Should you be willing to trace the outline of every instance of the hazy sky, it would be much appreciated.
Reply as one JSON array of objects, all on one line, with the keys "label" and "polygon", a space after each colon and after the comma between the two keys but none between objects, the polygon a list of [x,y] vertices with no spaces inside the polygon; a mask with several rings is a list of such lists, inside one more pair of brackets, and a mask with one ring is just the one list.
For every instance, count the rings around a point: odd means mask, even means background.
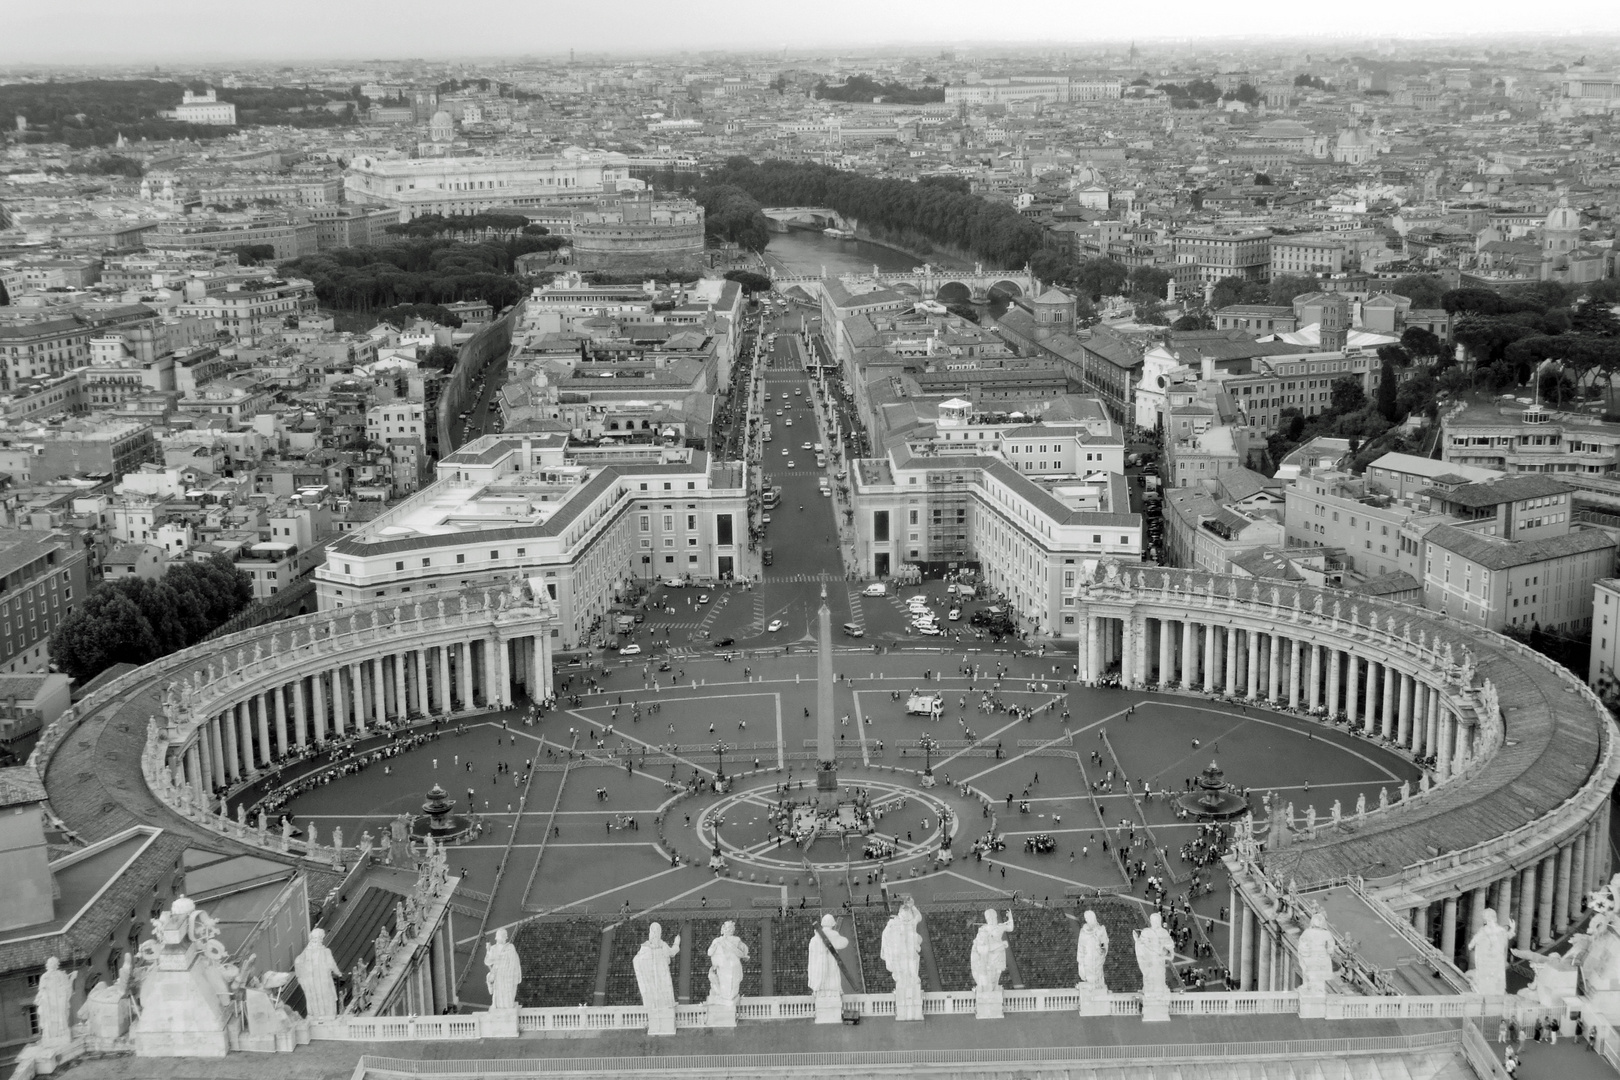
[{"label": "hazy sky", "polygon": [[1552,7],[1513,0],[1355,0],[1349,3],[1295,0],[1161,0],[1097,3],[1084,0],[1029,0],[1011,5],[985,0],[816,0],[812,3],[754,0],[726,3],[682,3],[677,0],[469,0],[448,4],[438,0],[214,0],[0,0],[0,63],[124,63],[160,60],[449,57],[590,52],[645,52],[684,49],[815,48],[824,52],[894,44],[1079,44],[1123,39],[1205,41],[1242,35],[1355,39],[1525,33],[1620,33],[1620,4],[1613,0],[1566,0]]}]

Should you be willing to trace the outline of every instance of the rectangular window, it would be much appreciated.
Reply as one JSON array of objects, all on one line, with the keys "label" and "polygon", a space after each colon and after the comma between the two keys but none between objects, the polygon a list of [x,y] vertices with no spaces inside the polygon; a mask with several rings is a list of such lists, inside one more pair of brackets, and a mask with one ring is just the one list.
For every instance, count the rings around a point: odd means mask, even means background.
[{"label": "rectangular window", "polygon": [[879,543],[889,543],[890,535],[889,511],[873,511],[873,541]]}]

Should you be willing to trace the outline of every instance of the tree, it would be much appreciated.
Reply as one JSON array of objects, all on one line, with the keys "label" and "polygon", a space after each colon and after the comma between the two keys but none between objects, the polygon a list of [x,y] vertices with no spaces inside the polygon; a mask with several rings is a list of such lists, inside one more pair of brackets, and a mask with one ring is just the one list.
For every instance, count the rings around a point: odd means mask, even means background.
[{"label": "tree", "polygon": [[459,359],[459,351],[451,347],[442,345],[433,345],[419,362],[421,366],[434,368],[447,372],[453,371]]},{"label": "tree", "polygon": [[1268,287],[1268,298],[1271,306],[1290,306],[1297,296],[1316,290],[1317,282],[1314,277],[1298,275],[1282,274],[1272,278]]},{"label": "tree", "polygon": [[725,272],[724,277],[739,284],[747,294],[762,292],[769,292],[772,288],[773,284],[770,278],[764,275],[750,271],[739,270]]},{"label": "tree", "polygon": [[1256,186],[1274,186],[1272,178],[1266,173],[1261,172],[1255,174],[1253,178],[1253,184]]},{"label": "tree", "polygon": [[1220,279],[1214,284],[1209,301],[1209,307],[1214,310],[1237,304],[1263,304],[1269,301],[1269,292],[1265,286],[1236,276],[1229,276]]},{"label": "tree", "polygon": [[463,319],[440,304],[418,303],[394,305],[379,312],[377,317],[379,322],[386,322],[402,328],[411,322],[418,320],[426,320],[443,327],[458,328],[463,325]]},{"label": "tree", "polygon": [[1171,324],[1171,329],[1177,331],[1197,331],[1214,329],[1213,319],[1205,312],[1192,312],[1181,316]]},{"label": "tree", "polygon": [[1414,309],[1433,309],[1441,306],[1441,299],[1446,290],[1443,282],[1436,275],[1405,275],[1390,283],[1389,291],[1410,299]]},{"label": "tree", "polygon": [[[1393,423],[1399,419],[1398,412],[1397,387],[1398,381],[1396,365],[1390,357],[1384,356],[1382,361],[1379,384],[1376,393],[1376,404],[1378,413],[1385,419]],[[1381,357],[1384,351],[1380,349]]]},{"label": "tree", "polygon": [[1075,276],[1075,286],[1094,302],[1105,296],[1118,295],[1123,291],[1130,276],[1129,269],[1114,259],[1104,257],[1087,261],[1080,266]]},{"label": "tree", "polygon": [[1366,396],[1360,379],[1354,376],[1346,375],[1338,378],[1332,383],[1330,393],[1330,406],[1337,413],[1349,413],[1362,409],[1366,403]]},{"label": "tree", "polygon": [[274,246],[269,244],[253,244],[251,245],[239,245],[231,249],[236,254],[239,265],[254,266],[274,259],[276,255]]},{"label": "tree", "polygon": [[1129,271],[1129,281],[1132,299],[1139,303],[1166,299],[1171,273],[1158,268],[1147,266],[1141,266]]},{"label": "tree", "polygon": [[1417,358],[1436,358],[1443,352],[1444,346],[1440,338],[1427,328],[1418,326],[1409,326],[1402,332],[1401,345],[1410,356]]},{"label": "tree", "polygon": [[51,639],[51,656],[61,669],[78,681],[88,680],[115,663],[143,664],[201,640],[252,602],[252,581],[222,554],[203,562],[182,562],[171,567],[161,580],[126,578],[96,586],[82,607],[59,624]]},{"label": "tree", "polygon": [[1570,329],[1578,333],[1602,337],[1613,337],[1620,336],[1620,322],[1609,305],[1587,299],[1573,310]]}]

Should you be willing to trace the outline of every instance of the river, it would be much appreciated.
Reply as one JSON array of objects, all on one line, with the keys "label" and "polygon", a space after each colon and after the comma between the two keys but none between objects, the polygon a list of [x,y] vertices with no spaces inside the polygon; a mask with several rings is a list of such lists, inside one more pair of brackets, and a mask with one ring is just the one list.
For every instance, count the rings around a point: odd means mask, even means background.
[{"label": "river", "polygon": [[[875,264],[879,272],[909,273],[926,261],[892,248],[862,240],[839,240],[814,230],[793,230],[786,233],[772,233],[764,258],[784,275],[829,275],[835,277],[846,274],[871,275]],[[998,297],[993,303],[971,305],[981,312],[996,317],[1006,310],[1006,302]],[[954,260],[934,260],[935,265],[952,265]]]}]

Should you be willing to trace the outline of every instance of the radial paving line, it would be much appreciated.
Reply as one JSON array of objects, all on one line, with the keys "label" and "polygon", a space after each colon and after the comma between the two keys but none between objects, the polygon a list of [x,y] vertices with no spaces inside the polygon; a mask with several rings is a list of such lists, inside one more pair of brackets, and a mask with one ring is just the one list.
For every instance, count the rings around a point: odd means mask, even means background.
[{"label": "radial paving line", "polygon": [[[520,906],[527,911],[530,894],[549,841],[553,835],[562,796],[573,765],[572,754],[566,760],[542,838],[539,845],[534,864],[520,899]],[[517,825],[521,820],[521,814],[518,820],[514,822],[513,831],[514,839]]]},{"label": "radial paving line", "polygon": [[1143,830],[1147,835],[1159,860],[1172,884],[1179,884],[1185,879],[1178,874],[1171,861],[1168,851],[1161,847],[1138,794],[1131,783],[1104,729],[1102,739],[1111,759],[1115,761],[1117,771],[1124,786],[1125,790],[1142,822]]},{"label": "radial paving line", "polygon": [[[509,836],[496,870],[490,892],[492,896],[498,894],[505,869],[510,858],[517,831],[522,820],[523,812],[535,773],[535,769],[530,769],[527,773],[517,815],[513,822]],[[492,905],[485,909],[475,941],[482,939],[488,923]],[[468,963],[463,969],[456,988],[459,994],[473,965]],[[568,770],[566,764],[559,787],[559,799],[563,785],[566,781]]]},{"label": "radial paving line", "polygon": [[[1109,836],[1110,828],[1101,803],[1090,781],[1082,756],[1078,751],[1072,751],[1075,763],[1081,774],[1082,783],[1084,784],[1105,839]],[[1116,837],[1112,850],[1108,853],[1125,882],[1127,888],[1132,887],[1132,881],[1123,864],[1123,857]]]}]

